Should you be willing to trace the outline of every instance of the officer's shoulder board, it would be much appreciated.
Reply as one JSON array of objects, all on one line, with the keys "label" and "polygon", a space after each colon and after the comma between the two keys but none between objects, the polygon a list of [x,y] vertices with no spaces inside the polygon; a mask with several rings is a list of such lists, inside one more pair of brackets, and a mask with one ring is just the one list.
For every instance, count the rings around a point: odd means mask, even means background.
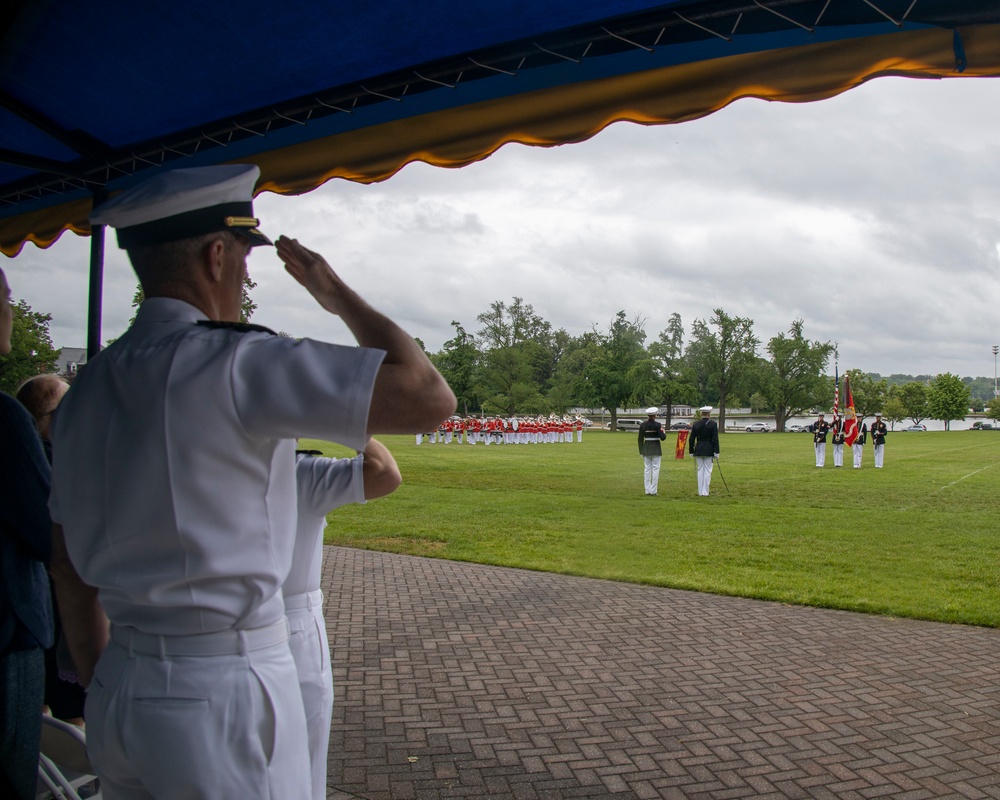
[{"label": "officer's shoulder board", "polygon": [[196,324],[212,329],[224,329],[231,330],[242,333],[255,332],[261,332],[276,336],[279,335],[267,327],[255,324],[212,320],[198,320]]}]

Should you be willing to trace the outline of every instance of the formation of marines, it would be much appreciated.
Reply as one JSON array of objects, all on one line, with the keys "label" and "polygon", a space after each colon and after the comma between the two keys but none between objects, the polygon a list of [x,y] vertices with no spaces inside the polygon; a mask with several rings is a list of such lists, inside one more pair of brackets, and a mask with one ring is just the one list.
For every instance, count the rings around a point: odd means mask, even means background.
[{"label": "formation of marines", "polygon": [[528,444],[581,442],[586,423],[581,416],[551,415],[505,417],[497,415],[482,417],[470,416],[454,418],[443,421],[436,430],[416,435],[416,444],[420,446],[426,438],[427,443],[460,444]]},{"label": "formation of marines", "polygon": [[[846,440],[846,420],[835,411],[832,423],[825,422],[823,413],[819,413],[817,418],[808,428],[813,435],[813,439],[816,457],[816,467],[821,468],[825,465],[825,453],[827,436],[832,434],[832,439],[835,467],[843,466],[843,457]],[[882,468],[884,461],[884,452],[885,438],[889,431],[880,412],[875,414],[875,418],[870,428],[866,423],[862,422],[851,445],[853,468],[861,469],[864,447],[870,432],[872,439],[875,467]]]}]

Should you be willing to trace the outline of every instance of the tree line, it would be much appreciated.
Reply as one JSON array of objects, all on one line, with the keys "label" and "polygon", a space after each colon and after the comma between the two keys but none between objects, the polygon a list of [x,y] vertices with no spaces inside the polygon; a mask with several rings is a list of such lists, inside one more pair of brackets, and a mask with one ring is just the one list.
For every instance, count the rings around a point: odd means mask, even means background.
[{"label": "tree line", "polygon": [[[604,330],[596,327],[576,337],[542,319],[522,297],[495,301],[475,319],[480,327],[472,334],[458,321],[451,322],[455,335],[437,352],[428,354],[458,396],[460,410],[467,415],[561,412],[574,407],[599,408],[610,413],[613,427],[620,408],[654,403],[665,408],[668,425],[674,406],[711,404],[719,409],[719,428],[725,429],[726,407],[746,406],[774,416],[777,430],[782,431],[788,419],[816,409],[828,410],[832,404],[834,380],[828,369],[835,352],[834,343],[808,339],[801,319],[792,320],[789,329],[761,343],[751,319],[732,315],[717,307],[708,319],[695,318],[686,330],[679,313],[672,313],[665,329],[649,342],[644,320],[619,311]],[[861,418],[880,411],[887,420],[962,419],[970,409],[970,380],[947,373],[923,380],[900,381],[907,376],[882,377],[853,368],[849,372],[856,409]]]},{"label": "tree line", "polygon": [[[762,347],[751,319],[730,315],[718,307],[708,319],[695,318],[687,329],[676,311],[654,340],[648,337],[643,319],[619,310],[606,329],[596,327],[576,337],[544,320],[519,296],[508,302],[497,300],[475,318],[479,328],[472,334],[458,321],[450,322],[455,333],[438,352],[427,354],[451,385],[463,414],[561,413],[577,407],[607,410],[616,424],[618,408],[654,404],[666,408],[668,426],[674,405],[712,405],[719,409],[720,428],[724,430],[727,407],[750,407],[756,412],[774,416],[777,431],[783,431],[787,420],[816,409],[829,410],[833,396],[833,378],[828,372],[836,347],[831,343],[806,338],[803,319],[792,320],[788,330],[770,338]],[[992,385],[986,378],[962,379],[948,373],[936,376],[882,376],[853,369],[848,371],[858,416],[867,417],[879,410],[887,421],[964,418],[970,406],[982,409],[992,397]],[[13,305],[14,323],[11,354],[0,358],[0,389],[12,394],[27,377],[55,370],[59,351],[53,347],[48,329],[52,316],[34,311],[22,300]],[[244,286],[243,318],[249,320],[255,307],[248,295],[252,284]],[[992,410],[1000,417],[1000,405],[994,401]],[[142,300],[138,291],[133,306]]]}]

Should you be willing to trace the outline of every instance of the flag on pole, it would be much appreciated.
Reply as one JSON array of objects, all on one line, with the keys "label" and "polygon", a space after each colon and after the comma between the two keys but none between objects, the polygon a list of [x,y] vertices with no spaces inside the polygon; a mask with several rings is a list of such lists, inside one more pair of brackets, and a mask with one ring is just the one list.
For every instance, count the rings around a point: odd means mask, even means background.
[{"label": "flag on pole", "polygon": [[845,375],[844,384],[844,399],[845,403],[844,422],[845,443],[849,446],[853,445],[858,436],[858,427],[853,398],[849,382],[849,376]]},{"label": "flag on pole", "polygon": [[833,410],[834,417],[838,416],[839,408],[839,380],[838,367],[835,361],[835,386]]}]

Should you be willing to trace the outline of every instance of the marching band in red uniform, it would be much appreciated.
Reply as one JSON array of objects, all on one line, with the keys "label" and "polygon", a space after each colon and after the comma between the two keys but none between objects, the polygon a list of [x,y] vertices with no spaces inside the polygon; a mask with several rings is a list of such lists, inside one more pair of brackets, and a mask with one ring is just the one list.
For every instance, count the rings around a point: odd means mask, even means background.
[{"label": "marching band in red uniform", "polygon": [[441,423],[437,430],[416,435],[416,445],[422,444],[425,440],[429,443],[460,444],[515,444],[570,443],[574,442],[582,442],[583,429],[587,426],[582,417],[558,416],[517,416],[505,417],[499,416],[452,418]]}]

